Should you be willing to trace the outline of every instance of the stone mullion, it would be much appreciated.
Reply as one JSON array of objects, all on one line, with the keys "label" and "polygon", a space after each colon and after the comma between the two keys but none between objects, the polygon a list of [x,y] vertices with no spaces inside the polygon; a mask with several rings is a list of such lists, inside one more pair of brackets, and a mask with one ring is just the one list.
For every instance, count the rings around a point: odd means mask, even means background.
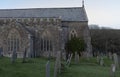
[{"label": "stone mullion", "polygon": [[43,39],[43,52],[44,50],[44,37]]},{"label": "stone mullion", "polygon": [[50,46],[51,49],[49,50],[53,51],[53,45],[54,47],[53,42],[52,40],[51,42],[51,48]]},{"label": "stone mullion", "polygon": [[46,37],[44,40],[44,51],[46,51]]},{"label": "stone mullion", "polygon": [[15,47],[14,43],[15,41],[14,40],[14,36],[13,39],[13,53],[14,51],[14,45]]},{"label": "stone mullion", "polygon": [[20,45],[19,41],[20,41],[18,37],[17,42],[17,50],[19,53],[19,45],[20,47],[19,43]]},{"label": "stone mullion", "polygon": [[49,48],[48,46],[48,51],[50,51],[50,42],[51,44],[50,40],[50,38],[48,42],[49,46],[48,44]]},{"label": "stone mullion", "polygon": [[11,38],[9,38],[10,43],[9,41],[10,45],[10,53],[11,51]]},{"label": "stone mullion", "polygon": [[18,45],[18,41],[16,40],[19,38],[17,38],[15,39],[16,43],[16,52],[18,52],[17,45]]},{"label": "stone mullion", "polygon": [[11,53],[13,50],[13,38],[11,36]]},{"label": "stone mullion", "polygon": [[45,49],[47,52],[47,43],[48,45],[47,41],[48,43],[47,37],[45,42],[46,44]]},{"label": "stone mullion", "polygon": [[11,37],[11,52],[13,52],[13,37]]},{"label": "stone mullion", "polygon": [[49,45],[48,45],[49,57],[51,56],[50,49],[50,42],[51,44],[50,40],[50,38],[48,42]]},{"label": "stone mullion", "polygon": [[9,38],[7,38],[7,50],[9,53]]},{"label": "stone mullion", "polygon": [[41,50],[39,51],[43,50],[41,48],[41,38],[38,40],[40,40],[39,43],[39,47],[38,51]]}]

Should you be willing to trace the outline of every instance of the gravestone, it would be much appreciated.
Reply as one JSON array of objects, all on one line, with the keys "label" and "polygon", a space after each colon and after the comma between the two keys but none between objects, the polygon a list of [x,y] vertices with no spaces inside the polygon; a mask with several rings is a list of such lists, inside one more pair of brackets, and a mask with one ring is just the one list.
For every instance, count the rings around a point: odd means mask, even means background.
[{"label": "gravestone", "polygon": [[62,54],[62,59],[66,61],[66,55],[65,50]]},{"label": "gravestone", "polygon": [[61,52],[57,52],[57,55],[55,63],[54,72],[54,77],[57,77],[57,74],[61,72]]},{"label": "gravestone", "polygon": [[46,77],[50,77],[50,62],[49,60],[46,64]]},{"label": "gravestone", "polygon": [[108,54],[109,59],[112,60],[112,53],[110,51]]},{"label": "gravestone", "polygon": [[67,61],[66,65],[70,66],[71,61],[73,54],[71,54]]},{"label": "gravestone", "polygon": [[110,75],[110,77],[115,77],[116,68],[115,64],[111,64]]},{"label": "gravestone", "polygon": [[28,37],[29,39],[29,56],[28,57],[30,58],[34,58],[33,45],[33,37],[30,33]]},{"label": "gravestone", "polygon": [[78,53],[77,56],[77,60],[79,64],[79,58],[80,58]]},{"label": "gravestone", "polygon": [[2,48],[0,48],[0,57],[2,57]]},{"label": "gravestone", "polygon": [[78,64],[79,62],[79,53],[78,55],[76,51],[75,54],[75,63]]},{"label": "gravestone", "polygon": [[17,54],[15,50],[12,52],[11,61],[13,63],[14,63],[17,57]]},{"label": "gravestone", "polygon": [[23,63],[27,62],[26,61],[26,55],[27,53],[26,48],[23,55]]},{"label": "gravestone", "polygon": [[119,68],[118,57],[116,53],[114,53],[113,56],[114,63],[116,67],[117,70]]},{"label": "gravestone", "polygon": [[100,58],[101,57],[97,56],[97,61],[98,65],[100,62]]},{"label": "gravestone", "polygon": [[120,55],[118,55],[118,61],[120,67]]},{"label": "gravestone", "polygon": [[104,61],[102,56],[100,59],[100,65],[103,66],[104,66]]}]

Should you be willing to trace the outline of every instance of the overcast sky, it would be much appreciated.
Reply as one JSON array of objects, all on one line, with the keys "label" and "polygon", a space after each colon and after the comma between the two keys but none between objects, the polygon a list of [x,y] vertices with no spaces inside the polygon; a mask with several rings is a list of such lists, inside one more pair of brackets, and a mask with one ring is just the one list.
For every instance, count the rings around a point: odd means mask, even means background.
[{"label": "overcast sky", "polygon": [[[89,20],[89,24],[97,24],[101,26],[105,26],[115,28],[119,28],[120,30],[120,0],[85,0],[85,6],[88,16]],[[82,0],[0,0],[0,9],[9,9],[24,8],[45,8],[50,7],[48,8],[55,7],[81,7],[82,5]]]}]

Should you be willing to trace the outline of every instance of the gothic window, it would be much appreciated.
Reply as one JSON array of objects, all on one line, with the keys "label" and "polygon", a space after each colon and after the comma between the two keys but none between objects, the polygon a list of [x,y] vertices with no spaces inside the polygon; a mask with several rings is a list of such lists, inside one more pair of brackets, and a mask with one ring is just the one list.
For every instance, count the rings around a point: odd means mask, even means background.
[{"label": "gothic window", "polygon": [[74,30],[73,29],[70,33],[70,38],[77,37],[77,32]]},{"label": "gothic window", "polygon": [[8,52],[17,51],[18,53],[20,46],[20,36],[19,32],[15,29],[14,29],[10,30],[10,32],[8,33],[7,42],[7,46]]},{"label": "gothic window", "polygon": [[52,42],[50,33],[49,33],[46,31],[45,31],[40,39],[41,40],[40,43],[40,50],[43,51],[52,51]]}]

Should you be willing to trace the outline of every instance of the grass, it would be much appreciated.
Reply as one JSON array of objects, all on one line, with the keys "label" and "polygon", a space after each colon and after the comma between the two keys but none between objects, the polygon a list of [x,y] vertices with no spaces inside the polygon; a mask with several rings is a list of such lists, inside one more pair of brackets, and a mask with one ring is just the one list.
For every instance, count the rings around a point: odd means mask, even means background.
[{"label": "grass", "polygon": [[[16,63],[12,64],[9,58],[0,58],[0,77],[45,77],[45,66],[48,60],[44,58],[41,58],[29,59],[27,63],[22,63],[22,60],[21,59],[17,59]],[[113,62],[111,61],[106,58],[104,59],[105,61],[105,66],[100,66],[96,63],[96,59],[94,58],[89,59],[91,60],[87,60],[83,58],[81,58],[79,63],[75,65],[73,60],[70,67],[66,67],[63,72],[58,76],[61,77],[110,77],[110,64]],[[53,77],[54,67],[54,60],[50,60],[51,70],[50,69],[51,73],[51,77]],[[117,70],[116,75],[116,77],[120,77],[120,70]]]},{"label": "grass", "polygon": [[[110,77],[111,73],[110,71],[111,67],[110,69],[112,62],[112,61],[107,59],[105,56],[104,60],[105,62],[104,66],[101,66],[97,63],[96,58],[91,58],[88,60],[84,58],[81,58],[79,63],[77,65],[73,63],[75,62],[72,62],[70,67],[65,70],[61,76],[62,77]],[[120,70],[119,68],[116,72],[116,73],[115,77],[120,77]]]},{"label": "grass", "polygon": [[[20,59],[17,60],[16,63],[12,64],[9,58],[1,58],[0,61],[0,77],[45,77],[45,64],[47,63],[47,59],[40,58],[32,59],[29,60],[28,63],[22,63],[22,60]],[[54,67],[53,63],[55,62],[51,61],[51,72],[53,72],[53,65]],[[52,76],[52,73],[51,74]]]}]

